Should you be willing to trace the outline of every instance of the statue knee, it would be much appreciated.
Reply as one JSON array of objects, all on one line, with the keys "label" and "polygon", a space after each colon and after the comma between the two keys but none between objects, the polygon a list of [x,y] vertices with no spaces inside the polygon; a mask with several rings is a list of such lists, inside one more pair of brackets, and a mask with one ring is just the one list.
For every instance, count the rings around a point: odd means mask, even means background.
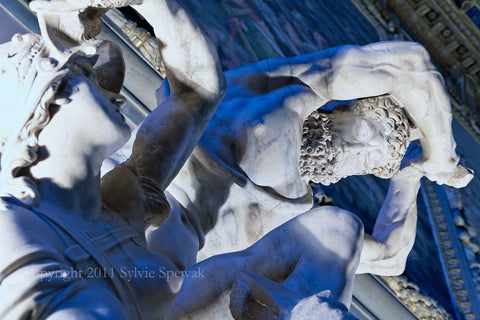
[{"label": "statue knee", "polygon": [[349,211],[336,207],[322,207],[321,217],[324,222],[328,222],[328,225],[325,225],[326,228],[324,237],[335,247],[335,251],[340,254],[346,256],[349,260],[359,258],[363,244],[364,227],[362,222],[356,215]]}]

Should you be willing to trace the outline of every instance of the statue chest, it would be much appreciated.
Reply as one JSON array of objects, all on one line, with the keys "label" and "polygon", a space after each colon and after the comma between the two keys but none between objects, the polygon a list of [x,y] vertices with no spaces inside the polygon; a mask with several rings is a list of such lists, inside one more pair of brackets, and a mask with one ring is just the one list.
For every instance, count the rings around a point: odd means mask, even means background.
[{"label": "statue chest", "polygon": [[[102,285],[112,289],[126,309],[130,317],[134,318],[133,314],[141,314],[142,319],[154,318],[168,310],[180,287],[183,275],[167,258],[151,253],[146,247],[144,236],[139,234],[128,225],[116,221],[110,225],[80,230],[86,237],[81,241],[75,240],[69,244],[65,251],[65,255],[72,263],[73,269],[77,276],[86,279],[93,284]],[[96,250],[90,250],[89,244],[94,246]]]}]

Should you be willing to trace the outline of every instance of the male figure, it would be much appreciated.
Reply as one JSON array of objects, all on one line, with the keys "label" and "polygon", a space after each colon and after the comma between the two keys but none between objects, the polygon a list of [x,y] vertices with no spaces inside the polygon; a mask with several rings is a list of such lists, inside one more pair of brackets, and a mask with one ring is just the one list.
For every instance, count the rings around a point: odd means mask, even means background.
[{"label": "male figure", "polygon": [[[153,250],[166,254],[174,249],[155,240],[184,231],[183,239],[189,239],[193,247],[202,247],[206,233],[206,246],[201,252],[200,259],[219,253],[243,249],[283,222],[311,208],[313,197],[307,181],[316,180],[328,184],[348,175],[374,173],[386,179],[397,171],[410,138],[407,127],[415,127],[411,139],[420,138],[423,149],[423,159],[414,165],[431,180],[456,186],[465,186],[472,177],[463,167],[456,167],[458,161],[451,129],[451,114],[449,100],[443,86],[443,80],[430,61],[429,55],[421,45],[408,42],[384,42],[361,47],[345,46],[291,58],[266,60],[256,64],[244,66],[226,72],[227,93],[194,152],[168,189],[172,212],[161,228],[149,234],[149,244]],[[336,165],[327,171],[324,163],[311,163],[314,157],[307,157],[310,142],[302,140],[305,120],[320,107],[332,100],[346,100],[384,95],[389,94],[392,98],[379,98],[373,105],[380,103],[393,106],[384,109],[383,119],[380,123],[363,111],[329,112],[332,150],[341,151],[342,156],[335,159]],[[387,226],[403,216],[400,230],[408,229],[402,241],[390,243],[386,235],[366,239],[365,248],[375,247],[374,254],[365,249],[362,257],[370,261],[390,257],[401,251],[403,261],[410,250],[415,234],[416,191],[407,195],[399,193],[392,187],[391,197],[386,200],[405,204],[396,213],[392,213],[392,205],[385,203],[377,230],[390,230]],[[183,266],[191,265],[195,260],[195,250],[186,251],[174,261]],[[402,270],[401,266],[392,271],[375,269],[370,270],[383,274],[399,274]],[[158,93],[160,100],[169,95],[167,89]],[[418,190],[418,181],[413,181],[412,187],[401,190]],[[392,111],[403,107],[408,119],[399,112]],[[392,129],[387,129],[382,123],[394,122]],[[395,132],[386,144],[388,130]],[[385,170],[378,170],[389,162],[394,163]],[[392,250],[387,255],[378,246]],[[362,258],[359,271],[368,272],[362,268]],[[306,125],[312,122],[310,117]]]},{"label": "male figure", "polygon": [[[397,275],[403,272],[407,257],[414,243],[416,227],[416,200],[422,176],[458,187],[466,185],[472,177],[471,173],[459,165],[452,134],[450,105],[441,77],[432,65],[424,48],[415,43],[396,42],[374,44],[363,47],[346,46],[299,57],[269,60],[227,71],[227,93],[194,152],[168,189],[172,212],[162,226],[148,235],[150,248],[173,257],[172,248],[157,241],[163,237],[179,235],[202,247],[203,235],[207,234],[203,257],[245,248],[276,226],[280,226],[245,250],[209,258],[190,269],[200,267],[206,274],[204,279],[186,279],[169,316],[173,319],[187,315],[198,316],[227,314],[225,298],[230,289],[230,310],[235,318],[258,311],[257,318],[293,318],[298,301],[316,301],[310,311],[320,309],[322,290],[327,289],[348,308],[354,274],[367,272],[382,275]],[[333,183],[346,176],[370,173],[391,180],[387,196],[380,211],[372,236],[344,230],[343,226],[355,226],[352,214],[335,207],[321,207],[299,215],[312,207],[311,193],[307,182],[311,180],[325,184]],[[400,162],[410,141],[419,138],[422,142],[423,158],[399,171]],[[346,100],[360,97],[353,105],[340,106],[324,112],[317,109],[331,100]],[[188,266],[195,258],[184,250],[182,255],[176,255],[176,265]],[[202,299],[192,299],[201,293]],[[159,91],[160,98],[168,95]],[[344,317],[336,310],[339,319]]]}]

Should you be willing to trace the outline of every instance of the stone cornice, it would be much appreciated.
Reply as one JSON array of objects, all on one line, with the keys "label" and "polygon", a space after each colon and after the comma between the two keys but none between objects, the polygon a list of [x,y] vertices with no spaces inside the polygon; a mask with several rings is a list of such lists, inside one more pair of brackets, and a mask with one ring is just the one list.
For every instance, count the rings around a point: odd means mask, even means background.
[{"label": "stone cornice", "polygon": [[448,284],[453,305],[456,307],[458,313],[457,318],[466,319],[476,319],[476,316],[480,314],[480,304],[474,283],[472,280],[469,267],[464,255],[463,248],[459,240],[449,205],[442,187],[424,179],[422,182],[421,192],[427,208],[433,231],[435,241],[439,247],[441,263],[445,278]]}]

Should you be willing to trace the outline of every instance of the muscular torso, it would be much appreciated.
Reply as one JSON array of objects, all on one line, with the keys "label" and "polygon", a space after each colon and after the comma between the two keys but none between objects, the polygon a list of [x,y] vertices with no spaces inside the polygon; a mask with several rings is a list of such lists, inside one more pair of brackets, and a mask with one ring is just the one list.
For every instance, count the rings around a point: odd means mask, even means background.
[{"label": "muscular torso", "polygon": [[289,106],[291,100],[295,99],[290,86],[285,86],[273,91],[265,93],[248,91],[246,88],[230,87],[225,97],[201,139],[198,147],[218,157],[228,166],[243,172],[257,185],[270,187],[283,196],[290,198],[297,198],[303,196],[307,192],[306,187],[299,174],[298,163],[302,134],[303,120],[297,111]]},{"label": "muscular torso", "polygon": [[[104,308],[110,312],[119,312],[111,318],[134,318],[136,312],[129,313],[127,305],[131,307],[136,305],[143,319],[152,319],[167,311],[175,296],[175,279],[168,279],[167,272],[179,270],[167,258],[154,254],[147,249],[143,232],[139,232],[125,219],[124,214],[114,212],[102,211],[95,220],[87,220],[73,213],[61,212],[43,212],[26,208],[15,198],[1,198],[0,203],[0,225],[2,229],[0,236],[2,241],[0,266],[1,282],[0,290],[11,294],[0,294],[9,299],[0,303],[0,314],[6,318],[21,318],[35,310],[35,317],[54,313],[62,309],[62,305],[75,301],[75,296],[84,296],[82,303],[95,304],[95,292],[102,292]],[[143,217],[141,197],[131,202],[127,210],[137,210],[137,217]],[[127,176],[130,185],[135,186],[136,182]],[[118,283],[124,288],[119,292]],[[57,220],[48,216],[62,217]],[[38,301],[39,293],[43,298]],[[14,309],[9,303],[15,304]],[[94,248],[92,253],[88,248]],[[9,286],[15,286],[14,290]]]},{"label": "muscular torso", "polygon": [[310,93],[307,88],[298,84],[293,84],[289,81],[275,83],[275,87],[260,91],[254,91],[244,86],[229,85],[224,99],[208,126],[194,152],[167,190],[186,208],[193,208],[197,213],[205,233],[205,246],[200,254],[201,258],[224,252],[243,249],[252,244],[266,233],[282,223],[312,207],[312,196],[307,183],[300,175],[298,165],[302,135],[303,118],[301,106],[296,108],[297,104],[302,102],[302,96]]}]

